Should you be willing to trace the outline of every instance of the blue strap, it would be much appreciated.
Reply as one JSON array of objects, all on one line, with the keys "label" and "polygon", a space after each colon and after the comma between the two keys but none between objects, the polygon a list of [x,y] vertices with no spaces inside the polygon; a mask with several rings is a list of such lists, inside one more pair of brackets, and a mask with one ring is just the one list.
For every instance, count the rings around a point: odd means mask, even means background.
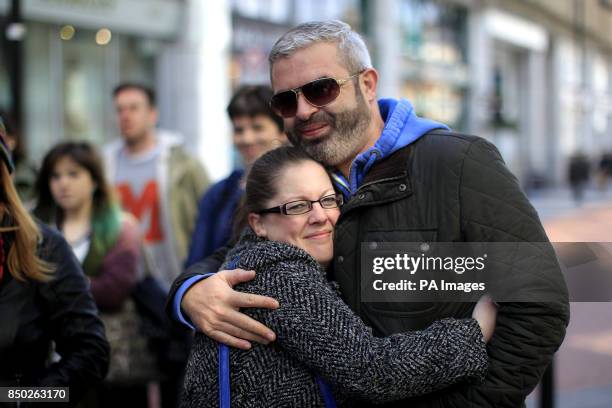
[{"label": "blue strap", "polygon": [[[219,392],[219,404],[220,408],[230,408],[231,399],[230,368],[230,351],[228,346],[218,342],[218,354],[219,368],[218,372]],[[238,261],[238,257],[229,262],[226,269],[235,269]]]},{"label": "blue strap", "polygon": [[[220,343],[218,345],[218,354],[219,368],[218,372],[219,388],[219,404],[220,408],[230,408],[231,399],[231,395],[230,391],[231,387],[230,380],[230,351],[227,345]],[[337,406],[331,390],[329,386],[319,376],[315,376],[322,397],[326,408],[337,408]],[[227,264],[227,269],[235,269],[239,258],[235,258]]]},{"label": "blue strap", "polygon": [[227,345],[219,343],[218,347],[219,357],[219,404],[220,408],[230,408],[230,381],[229,348]]},{"label": "blue strap", "polygon": [[331,389],[327,383],[321,378],[317,375],[314,376],[317,382],[326,408],[336,408],[337,406]]}]

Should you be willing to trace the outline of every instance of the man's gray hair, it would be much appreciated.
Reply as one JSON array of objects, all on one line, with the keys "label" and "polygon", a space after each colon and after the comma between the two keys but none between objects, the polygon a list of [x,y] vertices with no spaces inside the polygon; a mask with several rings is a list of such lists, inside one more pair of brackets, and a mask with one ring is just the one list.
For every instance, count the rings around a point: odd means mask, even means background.
[{"label": "man's gray hair", "polygon": [[303,23],[297,26],[286,33],[275,43],[269,55],[270,71],[273,64],[280,59],[289,57],[297,51],[308,47],[316,43],[323,42],[333,43],[337,44],[339,55],[343,64],[351,74],[353,74],[372,67],[371,58],[368,50],[363,39],[357,32],[353,31],[349,25],[339,20],[329,20]]}]

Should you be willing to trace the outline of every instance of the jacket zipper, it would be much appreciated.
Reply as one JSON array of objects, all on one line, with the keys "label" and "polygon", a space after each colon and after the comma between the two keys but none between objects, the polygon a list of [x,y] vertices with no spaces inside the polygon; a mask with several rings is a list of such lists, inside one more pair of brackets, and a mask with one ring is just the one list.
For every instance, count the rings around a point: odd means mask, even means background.
[{"label": "jacket zipper", "polygon": [[[356,286],[356,300],[355,311],[358,316],[362,317],[361,312],[361,267],[356,267],[354,273],[358,276],[355,276],[354,283]],[[365,188],[374,184],[390,181],[398,180],[406,177],[407,173],[403,172],[401,175],[380,179],[365,183],[358,188],[355,193],[356,194]],[[360,240],[363,235],[362,234],[362,222],[358,220],[358,229],[357,236]],[[359,245],[358,254],[358,259],[357,261],[360,265],[361,259],[361,246],[362,242],[360,241],[357,244]],[[341,213],[338,221],[347,213]],[[357,208],[356,206],[351,209]]]}]

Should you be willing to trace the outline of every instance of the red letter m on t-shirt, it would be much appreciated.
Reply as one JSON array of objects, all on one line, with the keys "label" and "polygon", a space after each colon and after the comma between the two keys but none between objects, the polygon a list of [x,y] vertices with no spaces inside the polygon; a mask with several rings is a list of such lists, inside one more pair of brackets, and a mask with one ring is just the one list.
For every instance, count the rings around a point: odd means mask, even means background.
[{"label": "red letter m on t-shirt", "polygon": [[[163,241],[163,233],[161,229],[160,216],[160,209],[157,182],[154,180],[147,182],[140,197],[135,197],[129,183],[121,183],[117,185],[117,189],[120,195],[122,205],[125,210],[133,214],[141,223],[145,214],[150,213],[150,223],[144,237],[146,242],[153,243]],[[143,225],[144,228],[148,227]]]}]

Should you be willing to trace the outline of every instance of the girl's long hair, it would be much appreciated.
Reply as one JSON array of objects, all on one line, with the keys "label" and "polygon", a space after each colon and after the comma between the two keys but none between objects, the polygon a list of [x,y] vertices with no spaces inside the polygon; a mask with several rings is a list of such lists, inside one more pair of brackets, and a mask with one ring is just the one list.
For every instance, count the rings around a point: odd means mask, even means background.
[{"label": "girl's long hair", "polygon": [[36,183],[38,198],[34,214],[47,223],[59,226],[63,223],[64,212],[55,202],[50,189],[50,181],[57,163],[64,158],[69,158],[88,172],[96,186],[92,199],[91,238],[91,243],[89,251],[83,263],[83,268],[86,274],[92,276],[96,275],[104,257],[117,241],[121,227],[121,211],[114,191],[106,179],[102,158],[94,147],[86,142],[63,142],[52,148],[45,156]]},{"label": "girl's long hair", "polygon": [[42,238],[41,233],[37,225],[23,205],[12,182],[11,177],[4,163],[0,161],[0,180],[2,187],[0,194],[0,232],[8,238],[8,251],[6,259],[6,264],[11,275],[17,280],[24,282],[31,280],[43,282],[52,279],[53,266],[38,257],[37,252],[38,245]]}]

